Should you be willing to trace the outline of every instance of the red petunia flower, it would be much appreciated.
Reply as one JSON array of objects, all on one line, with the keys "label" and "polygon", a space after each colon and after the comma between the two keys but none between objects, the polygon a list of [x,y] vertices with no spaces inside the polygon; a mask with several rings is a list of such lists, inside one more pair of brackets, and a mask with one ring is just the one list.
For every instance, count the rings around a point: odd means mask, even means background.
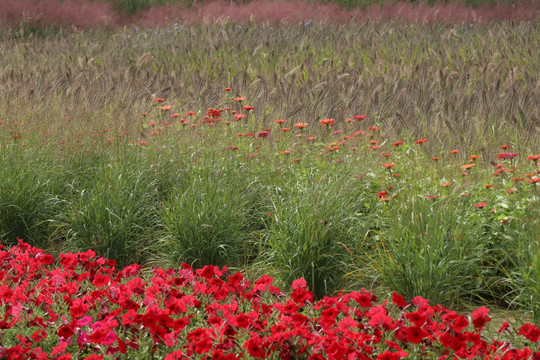
[{"label": "red petunia flower", "polygon": [[244,344],[243,348],[247,350],[250,355],[256,358],[266,358],[266,354],[263,348],[263,342],[259,335],[255,333],[252,333],[251,337]]},{"label": "red petunia flower", "polygon": [[490,310],[485,307],[481,307],[475,310],[474,310],[472,314],[473,318],[473,323],[474,327],[480,331],[482,330],[486,322],[492,321],[488,314]]},{"label": "red petunia flower", "polygon": [[86,313],[90,307],[84,300],[79,298],[80,299],[75,299],[70,307],[70,315],[74,318],[76,319],[81,317],[86,314]]},{"label": "red petunia flower", "polygon": [[408,306],[409,305],[405,302],[404,297],[398,294],[394,291],[392,294],[392,300],[395,305],[401,308]]},{"label": "red petunia flower", "polygon": [[57,332],[58,336],[65,339],[69,339],[74,333],[73,329],[69,326],[65,325],[61,327],[60,327],[58,331]]},{"label": "red petunia flower", "polygon": [[415,325],[416,326],[407,327],[406,329],[407,341],[416,344],[420,344],[424,338],[429,334],[420,327]]}]

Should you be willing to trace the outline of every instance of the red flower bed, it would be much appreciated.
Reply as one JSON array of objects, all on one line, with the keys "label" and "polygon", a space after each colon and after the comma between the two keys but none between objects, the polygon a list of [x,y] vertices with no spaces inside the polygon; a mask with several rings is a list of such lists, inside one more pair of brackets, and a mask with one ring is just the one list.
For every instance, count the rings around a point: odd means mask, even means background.
[{"label": "red flower bed", "polygon": [[[61,254],[58,259],[21,241],[18,246],[0,249],[0,358],[17,359],[104,359],[131,358],[140,354],[153,353],[155,358],[176,359],[200,358],[215,359],[262,358],[355,359],[399,359],[403,358],[456,359],[540,359],[538,346],[540,331],[534,324],[525,324],[517,331],[523,338],[524,348],[514,348],[510,343],[497,339],[489,339],[483,334],[485,325],[490,320],[488,308],[481,307],[467,317],[438,305],[432,307],[426,299],[417,297],[408,302],[395,292],[391,301],[378,302],[375,296],[364,289],[314,302],[303,278],[293,282],[291,295],[287,295],[272,284],[273,280],[266,275],[252,284],[240,273],[227,276],[227,269],[209,266],[196,270],[185,264],[179,269],[162,269],[144,270],[136,264],[117,271],[114,261],[99,257],[92,252]],[[500,330],[501,335],[512,330],[506,322]]]}]

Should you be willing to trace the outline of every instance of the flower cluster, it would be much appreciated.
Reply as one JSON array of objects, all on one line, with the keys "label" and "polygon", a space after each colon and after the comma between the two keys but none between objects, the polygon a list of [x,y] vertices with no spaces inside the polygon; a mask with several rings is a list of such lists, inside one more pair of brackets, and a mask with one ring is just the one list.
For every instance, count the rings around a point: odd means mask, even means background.
[{"label": "flower cluster", "polygon": [[[261,358],[358,359],[388,360],[405,358],[411,353],[422,358],[527,359],[540,357],[537,344],[540,339],[540,330],[533,324],[525,324],[518,330],[530,347],[514,348],[509,342],[486,339],[481,332],[490,320],[488,308],[481,307],[467,317],[438,305],[432,307],[426,299],[417,296],[409,302],[394,292],[391,302],[377,303],[377,298],[365,289],[322,299],[316,303],[303,278],[293,281],[291,294],[286,296],[267,275],[251,284],[240,272],[227,276],[227,269],[210,266],[195,270],[185,263],[178,269],[156,269],[143,271],[137,264],[117,271],[114,262],[95,255],[93,251],[63,254],[57,259],[19,240],[19,246],[0,249],[0,279],[1,339],[0,356],[12,359],[53,359],[64,360],[74,358],[99,359],[128,358],[147,351],[166,360],[200,358],[224,359]],[[506,322],[499,332],[512,331]]]}]

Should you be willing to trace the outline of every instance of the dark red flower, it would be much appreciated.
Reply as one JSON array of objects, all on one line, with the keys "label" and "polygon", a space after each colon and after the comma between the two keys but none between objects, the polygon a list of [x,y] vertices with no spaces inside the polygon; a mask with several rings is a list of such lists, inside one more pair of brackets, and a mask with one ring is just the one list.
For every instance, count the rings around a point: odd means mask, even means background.
[{"label": "dark red flower", "polygon": [[74,333],[73,329],[69,326],[61,326],[57,332],[58,336],[62,338],[67,339],[71,337]]},{"label": "dark red flower", "polygon": [[408,341],[412,343],[417,344],[421,343],[423,339],[427,336],[427,334],[421,327],[417,326],[406,327],[407,342]]},{"label": "dark red flower", "polygon": [[478,309],[474,310],[472,314],[473,318],[473,324],[475,328],[481,331],[486,323],[490,321],[491,321],[491,319],[488,314],[490,310],[485,307],[481,307]]},{"label": "dark red flower", "polygon": [[518,334],[524,336],[529,340],[533,342],[538,342],[540,339],[540,330],[534,325],[530,323],[525,323],[520,329]]},{"label": "dark red flower", "polygon": [[405,302],[404,297],[398,294],[394,291],[392,294],[392,300],[395,305],[401,308],[408,306],[409,305]]},{"label": "dark red flower", "polygon": [[265,358],[266,356],[265,352],[263,348],[263,343],[261,338],[257,334],[253,333],[252,334],[251,338],[246,341],[243,347],[245,349],[247,349],[248,353],[252,356],[256,358]]}]

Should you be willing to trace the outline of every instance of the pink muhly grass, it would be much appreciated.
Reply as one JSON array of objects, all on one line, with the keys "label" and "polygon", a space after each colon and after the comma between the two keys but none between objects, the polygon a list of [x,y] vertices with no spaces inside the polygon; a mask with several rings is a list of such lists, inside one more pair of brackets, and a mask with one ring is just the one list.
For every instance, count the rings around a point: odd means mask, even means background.
[{"label": "pink muhly grass", "polygon": [[282,1],[254,0],[244,4],[239,4],[228,1],[215,1],[203,3],[192,9],[186,9],[177,3],[152,7],[129,16],[113,8],[112,2],[106,2],[83,0],[50,0],[46,1],[30,0],[1,0],[0,5],[0,27],[17,27],[23,22],[30,22],[34,26],[41,27],[53,25],[82,27],[138,25],[144,27],[155,27],[179,22],[186,25],[193,25],[223,20],[235,23],[245,23],[249,22],[295,24],[309,20],[334,23],[360,22],[364,21],[379,22],[398,19],[403,22],[424,23],[442,22],[447,23],[478,23],[494,21],[537,21],[540,17],[540,2],[528,0],[519,1],[514,4],[485,4],[473,8],[459,2],[441,3],[432,6],[424,3],[413,4],[406,2],[376,5],[348,10],[333,4],[311,3],[304,1]]}]

